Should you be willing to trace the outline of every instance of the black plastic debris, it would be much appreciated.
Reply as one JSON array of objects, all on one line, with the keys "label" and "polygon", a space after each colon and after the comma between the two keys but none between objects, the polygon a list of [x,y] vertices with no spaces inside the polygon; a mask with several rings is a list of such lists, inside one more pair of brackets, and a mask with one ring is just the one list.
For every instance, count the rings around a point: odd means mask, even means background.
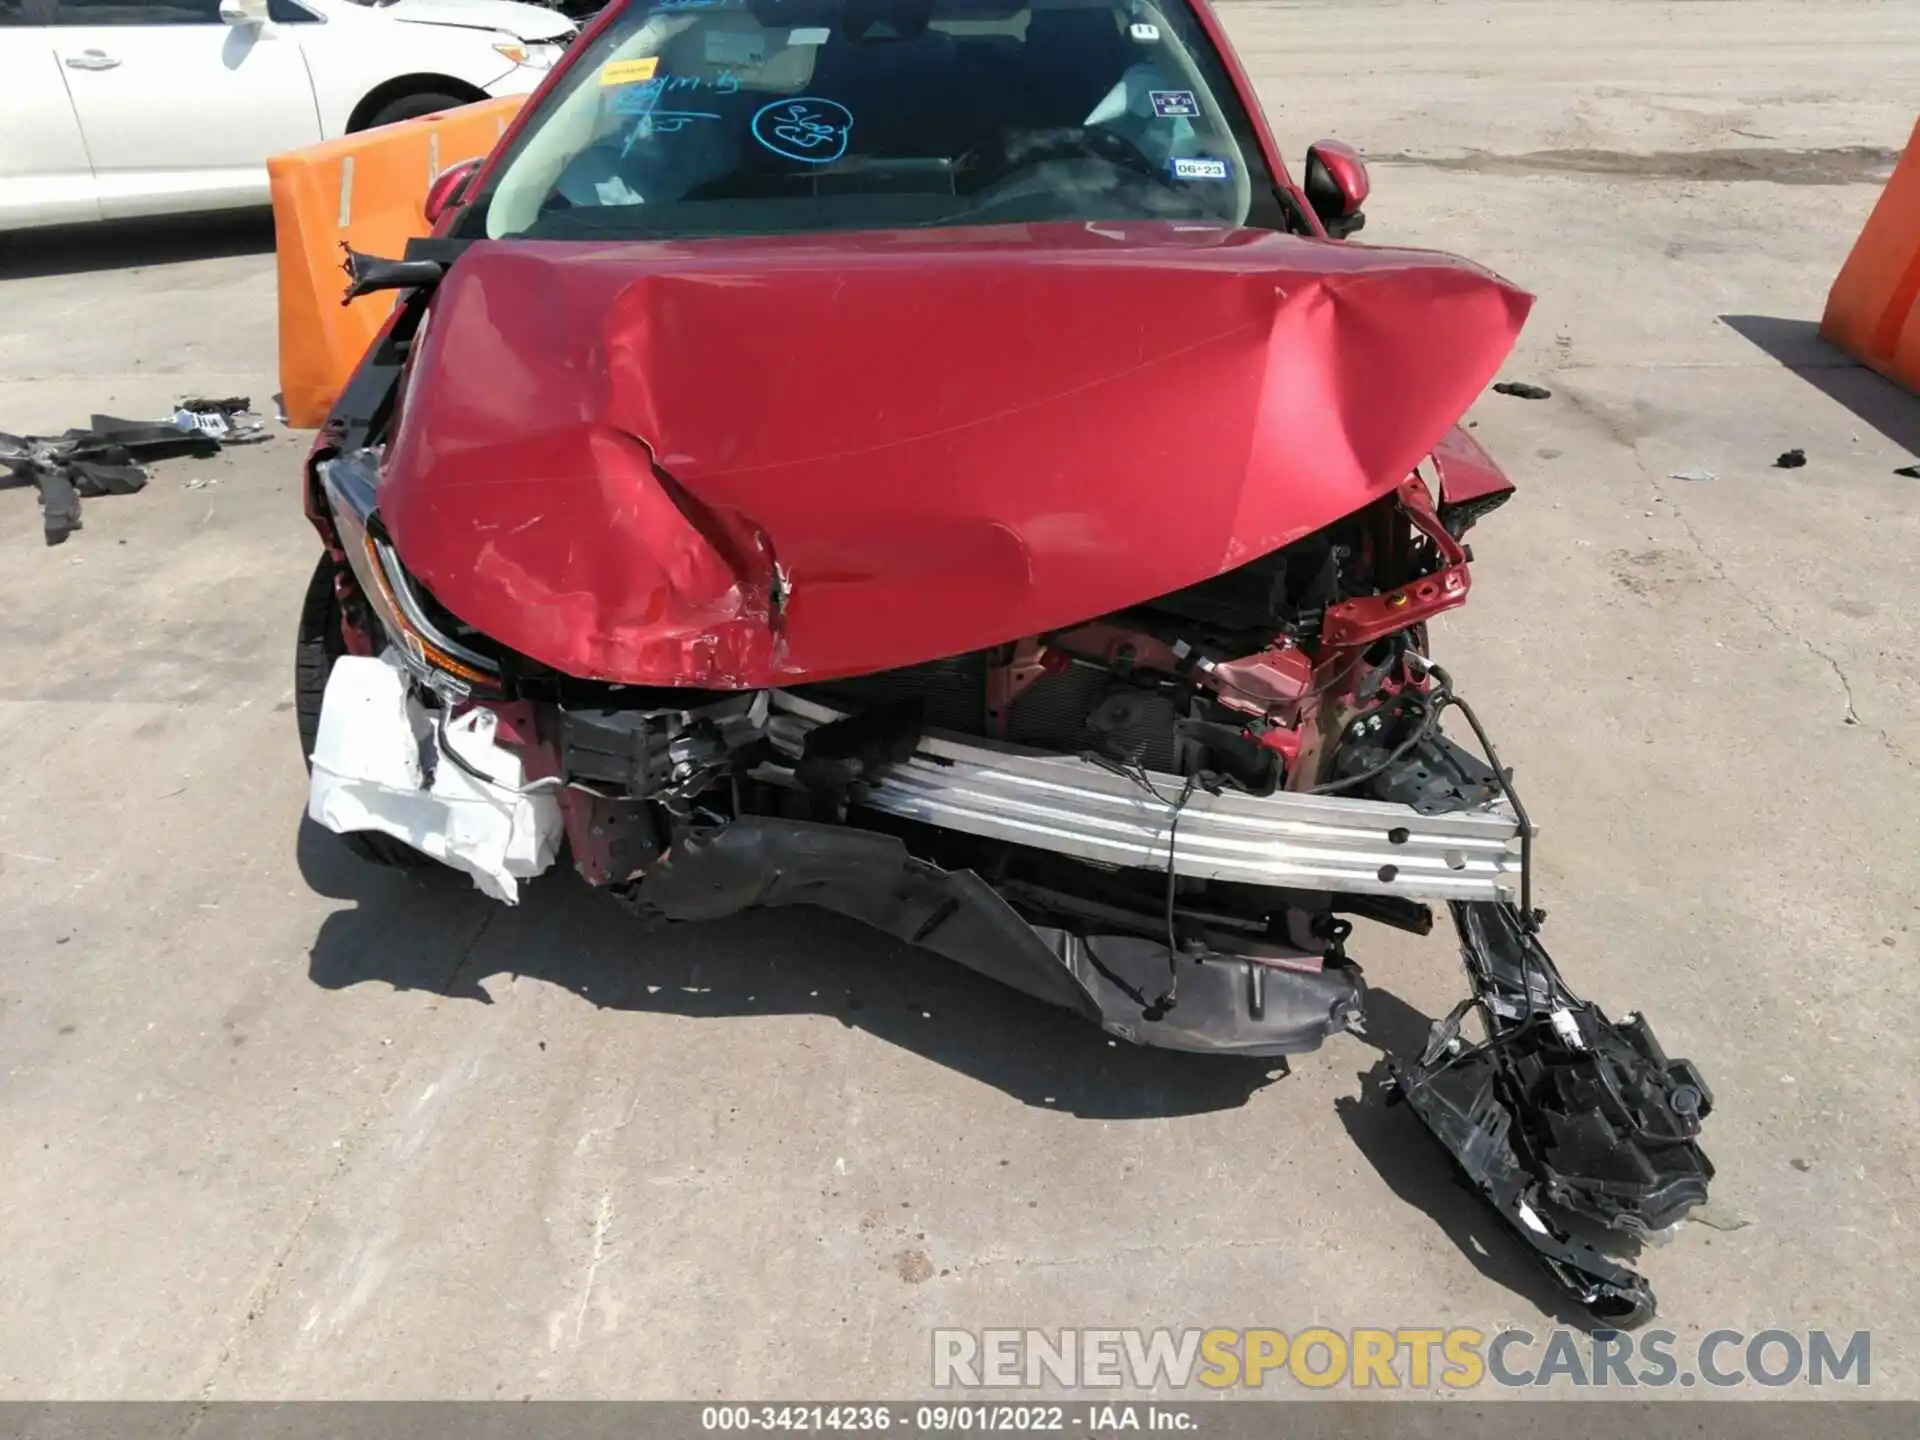
[{"label": "black plastic debris", "polygon": [[32,484],[38,489],[47,545],[59,545],[82,527],[80,498],[139,492],[149,481],[145,463],[183,455],[208,456],[226,445],[264,440],[267,432],[244,396],[217,400],[193,399],[181,401],[172,418],[152,423],[94,414],[87,429],[69,429],[59,436],[14,436],[0,431],[0,487]]},{"label": "black plastic debris", "polygon": [[[1632,1241],[1666,1230],[1705,1202],[1714,1168],[1697,1143],[1714,1101],[1696,1066],[1667,1056],[1643,1017],[1629,1015],[1616,1023],[1568,988],[1522,913],[1511,905],[1454,902],[1451,907],[1474,995],[1435,1025],[1418,1061],[1393,1063],[1397,1090],[1451,1154],[1465,1176],[1600,1325],[1630,1331],[1653,1317],[1657,1303],[1648,1282],[1581,1232],[1595,1227]],[[1476,1008],[1483,1018],[1487,1038],[1468,1044],[1461,1023]]]},{"label": "black plastic debris", "polygon": [[1920,479],[1920,463],[1896,468],[1893,473],[1904,478]]},{"label": "black plastic debris", "polygon": [[1774,463],[1774,468],[1785,469],[1795,469],[1804,467],[1807,463],[1807,458],[1803,449],[1795,448],[1787,451],[1778,456]]},{"label": "black plastic debris", "polygon": [[1495,393],[1531,400],[1543,400],[1551,398],[1552,392],[1547,388],[1524,382],[1500,382],[1491,387]]}]

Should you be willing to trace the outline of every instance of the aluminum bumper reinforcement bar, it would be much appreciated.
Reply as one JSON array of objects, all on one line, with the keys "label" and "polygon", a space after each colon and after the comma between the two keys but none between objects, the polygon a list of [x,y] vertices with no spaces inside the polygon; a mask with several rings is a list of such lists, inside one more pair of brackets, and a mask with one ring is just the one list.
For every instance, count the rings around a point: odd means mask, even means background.
[{"label": "aluminum bumper reinforcement bar", "polygon": [[[1511,902],[1518,898],[1521,874],[1518,823],[1503,809],[1424,816],[1408,806],[1363,799],[1284,792],[1264,796],[1194,790],[1180,816],[1172,869],[1182,876],[1288,888],[1375,894],[1434,901]],[[1173,812],[1127,778],[1083,759],[928,731],[912,758],[859,785],[855,801],[874,810],[956,831],[1117,866],[1165,870]],[[775,691],[768,734],[782,754],[798,758],[808,730],[844,718],[839,710]],[[1180,793],[1179,776],[1149,776],[1164,794]]]}]

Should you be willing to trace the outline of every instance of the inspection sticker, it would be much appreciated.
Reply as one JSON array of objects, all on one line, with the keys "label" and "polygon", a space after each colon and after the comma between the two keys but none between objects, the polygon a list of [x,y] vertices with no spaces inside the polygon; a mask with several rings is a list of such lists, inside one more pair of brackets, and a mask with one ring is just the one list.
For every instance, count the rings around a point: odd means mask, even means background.
[{"label": "inspection sticker", "polygon": [[1149,98],[1155,115],[1164,118],[1199,118],[1200,110],[1195,95],[1188,91],[1169,91],[1155,90],[1149,92]]},{"label": "inspection sticker", "polygon": [[1158,27],[1154,24],[1142,22],[1136,22],[1130,25],[1130,35],[1134,41],[1142,43],[1155,43],[1160,39],[1160,33]]},{"label": "inspection sticker", "polygon": [[658,71],[659,59],[656,55],[637,58],[612,61],[602,67],[599,73],[599,84],[603,87],[619,86],[652,80]]},{"label": "inspection sticker", "polygon": [[1232,178],[1232,169],[1229,160],[1213,157],[1175,157],[1172,162],[1172,174],[1175,179],[1192,180],[1224,181]]}]

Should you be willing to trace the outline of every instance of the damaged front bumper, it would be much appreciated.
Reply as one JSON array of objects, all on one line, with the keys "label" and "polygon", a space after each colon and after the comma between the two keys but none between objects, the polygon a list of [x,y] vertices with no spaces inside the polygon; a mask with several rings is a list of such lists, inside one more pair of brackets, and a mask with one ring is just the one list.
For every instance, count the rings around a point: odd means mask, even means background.
[{"label": "damaged front bumper", "polygon": [[[1396,1090],[1482,1195],[1599,1323],[1627,1329],[1654,1313],[1647,1281],[1608,1255],[1604,1235],[1640,1236],[1672,1225],[1703,1199],[1714,1170],[1696,1143],[1712,1096],[1690,1063],[1668,1059],[1641,1018],[1615,1024],[1569,989],[1538,942],[1536,917],[1523,908],[1526,823],[1505,802],[1428,814],[1410,805],[1344,795],[1193,790],[1168,775],[1119,773],[1083,757],[916,729],[901,752],[848,771],[833,816],[819,816],[818,740],[852,721],[834,708],[784,692],[754,692],[691,711],[551,711],[552,751],[501,742],[495,710],[426,693],[401,658],[342,657],[329,678],[313,762],[310,815],[330,829],[384,833],[471,875],[486,893],[513,903],[521,883],[552,865],[566,836],[579,854],[646,792],[663,799],[673,821],[635,865],[601,868],[634,908],[677,922],[720,918],[749,908],[810,905],[842,913],[1086,1019],[1130,1043],[1202,1053],[1267,1057],[1303,1053],[1364,1022],[1366,986],[1342,947],[1347,925],[1258,936],[1176,906],[1179,885],[1212,881],[1318,901],[1415,929],[1429,901],[1450,905],[1472,993],[1435,1031],[1421,1056],[1394,1062]],[[1166,930],[1088,896],[1067,897],[1068,922],[1052,923],[1062,899],[1029,880],[934,858],[891,828],[1062,858],[1092,875],[1150,872],[1167,876]],[[737,778],[794,801],[791,813],[721,815],[698,803],[732,757],[753,757]],[[526,754],[550,757],[554,773],[529,776]],[[1478,1011],[1485,1037],[1470,1043],[1462,1027]]]},{"label": "damaged front bumper", "polygon": [[683,838],[634,889],[640,905],[672,920],[714,919],[756,906],[811,905],[836,911],[943,956],[1040,1000],[1074,1011],[1119,1037],[1145,1045],[1205,1053],[1268,1056],[1311,1051],[1330,1034],[1359,1025],[1365,993],[1356,972],[1322,966],[1318,956],[1278,949],[1256,956],[1200,948],[1182,974],[1177,1004],[1158,1014],[1141,1000],[1162,984],[1168,972],[1165,943],[1136,935],[1085,933],[1029,923],[987,882],[971,871],[949,871],[915,858],[898,838],[843,826],[750,817]]},{"label": "damaged front bumper", "polygon": [[517,902],[520,882],[543,873],[556,859],[565,833],[554,781],[528,783],[519,753],[496,742],[497,715],[477,707],[452,720],[426,706],[399,659],[346,656],[335,662],[328,677],[310,772],[308,814],[313,821],[342,834],[383,834],[471,877],[483,893],[509,904]]}]

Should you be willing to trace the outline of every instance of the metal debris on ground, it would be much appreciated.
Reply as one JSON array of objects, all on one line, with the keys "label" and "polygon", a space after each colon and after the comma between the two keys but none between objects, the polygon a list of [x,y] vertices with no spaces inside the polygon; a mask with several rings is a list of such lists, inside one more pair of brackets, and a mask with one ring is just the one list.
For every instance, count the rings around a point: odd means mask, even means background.
[{"label": "metal debris on ground", "polygon": [[1491,387],[1495,393],[1531,400],[1543,400],[1551,398],[1552,392],[1547,388],[1524,382],[1500,382]]},{"label": "metal debris on ground", "polygon": [[0,486],[33,484],[38,490],[47,545],[59,545],[81,528],[80,497],[137,493],[150,479],[144,463],[181,455],[210,456],[226,445],[252,443],[267,439],[267,430],[244,396],[221,399],[192,398],[180,401],[170,419],[137,422],[96,413],[86,429],[70,429],[58,436],[17,436],[0,431]]},{"label": "metal debris on ground", "polygon": [[1787,469],[1795,469],[1804,467],[1807,463],[1807,456],[1802,448],[1793,448],[1779,455],[1774,463],[1774,468]]},{"label": "metal debris on ground", "polygon": [[196,430],[224,445],[257,443],[269,438],[264,420],[252,411],[250,397],[227,397],[220,399],[191,398],[179,401],[172,422],[183,431]]},{"label": "metal debris on ground", "polygon": [[1690,467],[1685,469],[1675,471],[1670,473],[1670,478],[1692,482],[1703,482],[1717,479],[1716,473],[1701,467]]}]

